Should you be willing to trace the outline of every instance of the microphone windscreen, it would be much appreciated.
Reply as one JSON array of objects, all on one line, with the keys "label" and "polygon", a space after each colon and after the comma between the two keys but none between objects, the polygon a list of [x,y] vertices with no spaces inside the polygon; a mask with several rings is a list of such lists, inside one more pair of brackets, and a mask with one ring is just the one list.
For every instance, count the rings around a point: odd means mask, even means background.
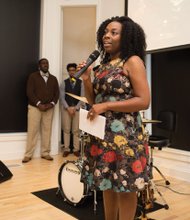
[{"label": "microphone windscreen", "polygon": [[99,57],[100,53],[98,50],[96,50],[90,54],[89,58],[93,60],[91,61],[94,61]]},{"label": "microphone windscreen", "polygon": [[92,52],[88,58],[86,62],[86,65],[81,68],[73,77],[78,78],[82,75],[93,62],[99,57],[100,53],[98,50],[96,50]]}]

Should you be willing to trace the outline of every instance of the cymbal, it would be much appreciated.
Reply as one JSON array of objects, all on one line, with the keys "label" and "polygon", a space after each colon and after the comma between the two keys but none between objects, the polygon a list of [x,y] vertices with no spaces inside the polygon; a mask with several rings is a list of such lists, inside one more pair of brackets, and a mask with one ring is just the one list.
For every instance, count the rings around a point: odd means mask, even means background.
[{"label": "cymbal", "polygon": [[161,123],[163,121],[158,120],[148,119],[142,118],[142,123],[146,124],[147,123]]},{"label": "cymbal", "polygon": [[87,99],[86,98],[86,97],[77,96],[77,95],[70,93],[67,92],[65,93],[72,97],[76,99],[85,103],[88,103]]}]

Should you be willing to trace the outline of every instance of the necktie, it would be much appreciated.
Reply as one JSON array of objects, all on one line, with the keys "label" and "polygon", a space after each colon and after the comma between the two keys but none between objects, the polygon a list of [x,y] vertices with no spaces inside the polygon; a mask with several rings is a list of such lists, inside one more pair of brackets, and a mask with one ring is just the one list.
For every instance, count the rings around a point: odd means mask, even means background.
[{"label": "necktie", "polygon": [[48,78],[49,76],[48,71],[47,73],[43,73],[42,71],[42,75],[44,78],[44,76]]},{"label": "necktie", "polygon": [[74,88],[76,80],[75,78],[71,78],[71,80],[70,80],[72,88]]}]

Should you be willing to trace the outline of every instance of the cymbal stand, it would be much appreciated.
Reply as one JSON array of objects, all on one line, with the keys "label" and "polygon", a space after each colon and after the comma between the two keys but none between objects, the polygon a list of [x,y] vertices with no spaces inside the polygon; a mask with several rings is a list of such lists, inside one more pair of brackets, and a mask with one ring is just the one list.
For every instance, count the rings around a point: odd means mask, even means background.
[{"label": "cymbal stand", "polygon": [[[163,205],[165,209],[169,209],[169,207],[166,201],[161,193],[158,189],[153,179],[153,168],[157,168],[153,165],[153,148],[150,148],[150,153],[149,164],[150,172],[149,170],[150,174],[150,180],[149,180],[152,187],[155,193],[156,191],[159,195],[163,203]],[[149,133],[147,129],[145,129],[146,140],[148,143],[149,137]]]},{"label": "cymbal stand", "polygon": [[151,156],[150,159],[150,166],[151,168],[155,168],[157,172],[158,172],[165,182],[166,185],[170,185],[170,183],[158,168],[159,167],[154,166],[153,163],[153,151],[154,147],[150,147]]},{"label": "cymbal stand", "polygon": [[[169,209],[169,207],[166,201],[161,193],[158,189],[153,179],[153,167],[156,168],[153,164],[153,150],[151,147],[150,154],[150,163],[149,161],[150,166],[149,164],[150,170],[150,181],[152,186],[154,190],[154,191],[158,193],[163,203],[163,205],[165,209]],[[156,170],[158,171],[157,168]]]},{"label": "cymbal stand", "polygon": [[80,155],[79,160],[82,160],[83,162],[84,158],[84,153],[85,149],[84,148],[87,141],[88,135],[89,134],[86,134],[83,130],[82,132],[81,130],[79,139],[80,141]]},{"label": "cymbal stand", "polygon": [[[79,158],[77,162],[78,162],[78,165],[79,163],[82,168],[83,166],[83,165],[85,158],[85,152],[84,154],[85,148],[84,150],[85,146],[86,142],[87,144],[87,141],[88,137],[90,136],[83,131],[81,131],[80,135],[80,139],[81,153]],[[97,208],[97,195],[96,190],[93,190],[94,198],[94,214],[96,214]]]}]

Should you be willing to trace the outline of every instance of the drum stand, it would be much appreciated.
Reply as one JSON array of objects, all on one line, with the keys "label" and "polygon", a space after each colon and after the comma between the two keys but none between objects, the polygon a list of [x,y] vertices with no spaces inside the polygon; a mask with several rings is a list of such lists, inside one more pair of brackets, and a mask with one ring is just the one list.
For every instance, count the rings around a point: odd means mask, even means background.
[{"label": "drum stand", "polygon": [[[140,207],[140,216],[136,217],[135,220],[153,220],[155,219],[149,218],[148,219],[147,213],[146,215],[147,210],[153,208],[154,202],[155,201],[154,196],[154,189],[152,185],[152,181],[151,183],[150,179],[148,183],[145,183],[145,188],[141,191],[137,192],[138,204],[139,209]],[[138,212],[138,209],[137,210]]]},{"label": "drum stand", "polygon": [[[88,136],[89,135],[86,135],[84,131],[81,131],[80,137],[81,149],[81,154],[78,160],[78,161],[81,165],[82,166],[83,166],[84,158],[84,147],[86,143]],[[97,208],[97,195],[96,190],[93,190],[94,198],[94,203],[93,201],[94,205],[94,214],[96,214]]]},{"label": "drum stand", "polygon": [[94,214],[96,214],[97,206],[97,199],[96,196],[97,198],[96,190],[94,190]]},{"label": "drum stand", "polygon": [[[147,213],[146,215],[146,210],[147,210],[153,207],[154,201],[156,200],[154,197],[154,192],[157,192],[159,195],[163,203],[163,206],[166,210],[170,208],[169,207],[166,201],[161,193],[158,189],[153,179],[153,166],[154,168],[153,161],[153,150],[151,147],[150,158],[149,165],[150,171],[149,169],[150,175],[150,179],[148,183],[146,185],[144,190],[140,192],[140,196],[139,196],[141,200],[142,209],[141,216],[140,216],[134,219],[137,220],[155,220],[151,218],[148,218]],[[148,131],[145,131],[147,136],[147,141],[149,136]]]}]

